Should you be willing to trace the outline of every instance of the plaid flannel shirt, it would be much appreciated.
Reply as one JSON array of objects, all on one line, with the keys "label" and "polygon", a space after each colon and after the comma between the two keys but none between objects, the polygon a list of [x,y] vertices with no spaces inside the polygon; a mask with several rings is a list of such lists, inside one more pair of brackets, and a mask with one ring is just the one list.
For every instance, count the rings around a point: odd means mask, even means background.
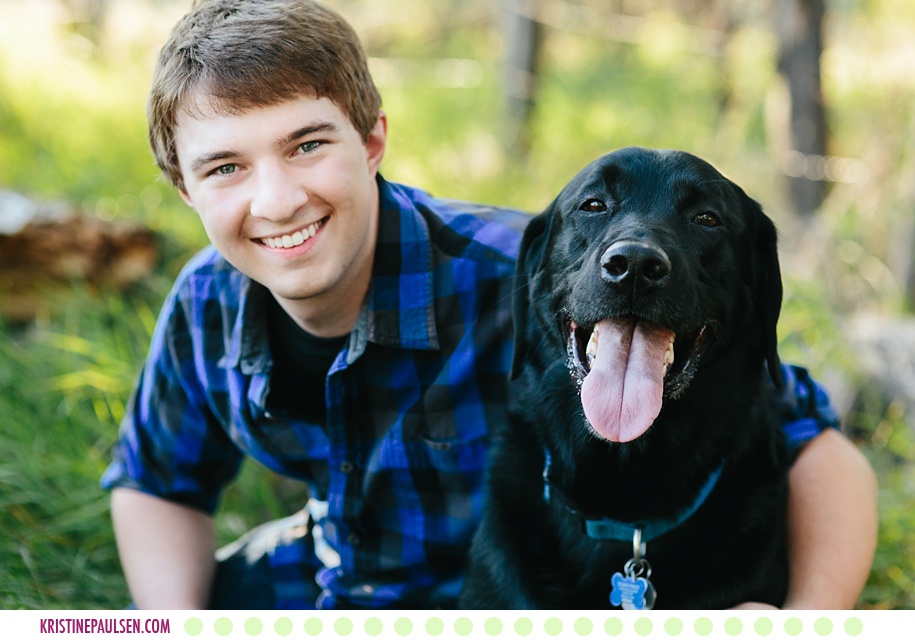
[{"label": "plaid flannel shirt", "polygon": [[[128,487],[212,513],[224,487],[236,473],[244,456],[250,456],[276,472],[307,483],[312,499],[304,535],[283,539],[270,551],[269,560],[278,608],[453,607],[460,592],[470,540],[481,513],[487,434],[506,417],[506,379],[511,357],[510,303],[515,256],[527,216],[516,211],[435,199],[426,193],[379,179],[381,201],[379,235],[371,287],[355,327],[326,377],[327,425],[310,424],[268,411],[271,365],[263,300],[270,292],[233,268],[212,248],[205,249],[183,270],[163,307],[147,359],[125,416],[113,461],[101,481],[105,488]],[[785,425],[791,440],[806,440],[833,419],[827,396],[801,369],[786,367]]]}]

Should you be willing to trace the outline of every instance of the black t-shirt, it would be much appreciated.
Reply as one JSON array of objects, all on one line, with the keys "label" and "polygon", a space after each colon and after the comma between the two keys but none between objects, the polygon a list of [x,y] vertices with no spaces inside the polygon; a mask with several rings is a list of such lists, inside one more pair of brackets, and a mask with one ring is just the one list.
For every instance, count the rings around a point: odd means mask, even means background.
[{"label": "black t-shirt", "polygon": [[268,313],[268,330],[270,347],[273,359],[273,370],[267,404],[272,411],[285,412],[297,418],[324,425],[326,421],[326,409],[325,386],[327,373],[348,337],[321,338],[312,335],[301,328],[279,305],[271,295]]}]

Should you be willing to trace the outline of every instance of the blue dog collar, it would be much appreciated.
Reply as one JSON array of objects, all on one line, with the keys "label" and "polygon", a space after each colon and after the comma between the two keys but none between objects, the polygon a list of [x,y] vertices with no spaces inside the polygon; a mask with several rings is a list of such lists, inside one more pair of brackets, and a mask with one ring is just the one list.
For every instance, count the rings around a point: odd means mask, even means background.
[{"label": "blue dog collar", "polygon": [[[646,543],[662,536],[685,522],[699,509],[714,489],[722,473],[724,466],[724,462],[711,474],[692,503],[672,518],[651,520],[643,522],[625,522],[605,517],[597,518],[590,518],[562,503],[563,507],[583,518],[585,532],[588,537],[599,540],[615,540],[629,543],[640,532],[641,541]],[[544,498],[547,503],[551,502],[551,489],[549,479],[549,472],[551,465],[551,456],[549,449],[544,448],[545,460],[543,473],[544,489]]]}]

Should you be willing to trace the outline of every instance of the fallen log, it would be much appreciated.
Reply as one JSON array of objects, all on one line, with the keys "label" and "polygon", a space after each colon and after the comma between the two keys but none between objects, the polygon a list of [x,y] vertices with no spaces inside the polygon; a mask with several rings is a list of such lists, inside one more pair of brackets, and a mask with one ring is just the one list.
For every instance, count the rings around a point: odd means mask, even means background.
[{"label": "fallen log", "polygon": [[158,260],[159,250],[155,235],[146,227],[121,221],[110,221],[86,214],[60,203],[42,203],[14,192],[0,191],[0,315],[11,321],[27,321],[44,308],[52,295],[79,285],[95,289],[123,289],[150,272]]}]

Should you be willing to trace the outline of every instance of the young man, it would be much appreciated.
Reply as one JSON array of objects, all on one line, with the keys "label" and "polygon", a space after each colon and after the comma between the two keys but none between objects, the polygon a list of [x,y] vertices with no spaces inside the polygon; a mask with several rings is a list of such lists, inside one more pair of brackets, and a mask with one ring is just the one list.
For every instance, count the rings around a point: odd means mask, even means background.
[{"label": "young man", "polygon": [[[511,353],[510,304],[513,264],[526,216],[514,211],[437,200],[415,189],[387,182],[379,174],[388,127],[357,36],[337,14],[306,0],[203,0],[176,26],[158,61],[149,102],[150,137],[158,165],[200,217],[212,243],[183,270],[165,304],[104,485],[113,489],[112,510],[118,545],[131,594],[140,608],[451,607],[460,591],[468,546],[480,513],[487,433],[505,417],[505,381]],[[791,477],[792,583],[789,605],[809,607],[852,606],[869,570],[875,527],[873,477],[862,457],[833,429],[805,446]],[[307,511],[252,533],[214,560],[213,513],[222,490],[246,456],[307,484],[311,498]],[[830,421],[828,399],[801,371],[792,369],[785,424],[791,434],[811,428],[810,438]]]}]

